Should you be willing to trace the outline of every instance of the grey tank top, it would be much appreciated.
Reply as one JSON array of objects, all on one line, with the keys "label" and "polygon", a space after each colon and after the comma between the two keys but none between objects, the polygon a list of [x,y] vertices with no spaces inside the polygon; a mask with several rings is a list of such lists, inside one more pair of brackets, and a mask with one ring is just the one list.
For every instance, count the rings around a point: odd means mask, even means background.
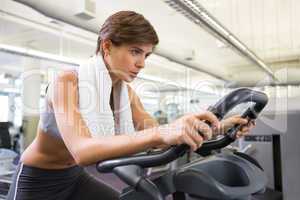
[{"label": "grey tank top", "polygon": [[42,130],[46,133],[57,138],[61,138],[62,139],[60,132],[59,132],[55,117],[53,109],[50,105],[47,96],[48,98],[48,92],[49,84],[46,89],[46,95],[42,109],[40,115],[40,120],[39,125]]}]

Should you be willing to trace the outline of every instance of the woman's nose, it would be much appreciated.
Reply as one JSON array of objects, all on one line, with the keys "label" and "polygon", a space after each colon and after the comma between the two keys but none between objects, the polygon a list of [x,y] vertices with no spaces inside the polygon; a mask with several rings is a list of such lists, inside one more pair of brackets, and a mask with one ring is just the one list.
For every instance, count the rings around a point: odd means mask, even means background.
[{"label": "woman's nose", "polygon": [[145,64],[145,59],[141,59],[137,61],[136,66],[137,67],[141,69],[144,68]]}]

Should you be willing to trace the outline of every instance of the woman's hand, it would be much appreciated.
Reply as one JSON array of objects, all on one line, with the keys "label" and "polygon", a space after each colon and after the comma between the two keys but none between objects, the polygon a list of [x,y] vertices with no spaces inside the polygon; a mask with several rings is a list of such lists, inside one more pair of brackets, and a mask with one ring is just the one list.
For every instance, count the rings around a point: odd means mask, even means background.
[{"label": "woman's hand", "polygon": [[255,127],[255,121],[253,120],[248,121],[248,120],[243,118],[239,115],[236,115],[225,119],[221,121],[221,134],[222,134],[226,133],[229,129],[233,127],[234,125],[239,124],[243,125],[241,129],[237,133],[237,138],[239,138],[248,134],[251,130],[251,129]]},{"label": "woman's hand", "polygon": [[[204,121],[209,121],[214,129],[219,129],[220,123],[216,116],[210,112],[206,112],[199,114],[189,114],[182,117],[178,119],[172,123],[158,127],[158,131],[161,142],[161,145],[165,145],[167,146],[185,144],[189,145],[193,151],[197,150],[202,144],[204,140],[209,140],[212,136],[213,131],[211,127],[207,125]],[[201,134],[198,133],[201,132]]]}]

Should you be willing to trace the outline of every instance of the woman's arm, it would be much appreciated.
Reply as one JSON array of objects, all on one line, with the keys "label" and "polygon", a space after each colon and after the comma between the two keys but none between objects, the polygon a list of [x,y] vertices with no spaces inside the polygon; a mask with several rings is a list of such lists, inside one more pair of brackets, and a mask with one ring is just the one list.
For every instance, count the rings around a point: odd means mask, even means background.
[{"label": "woman's arm", "polygon": [[148,113],[145,110],[139,98],[133,89],[128,85],[128,92],[130,100],[133,118],[133,122],[136,130],[143,130],[145,129],[159,126],[158,122]]},{"label": "woman's arm", "polygon": [[78,90],[77,77],[74,72],[64,72],[58,76],[53,86],[53,90],[51,95],[51,99],[58,127],[64,142],[74,159],[78,165],[89,165],[105,159],[132,154],[149,149],[150,148],[161,144],[161,139],[155,130],[156,129],[149,129],[139,132],[143,132],[143,134],[138,133],[130,135],[104,136],[101,138],[92,138],[90,133],[78,109]]}]

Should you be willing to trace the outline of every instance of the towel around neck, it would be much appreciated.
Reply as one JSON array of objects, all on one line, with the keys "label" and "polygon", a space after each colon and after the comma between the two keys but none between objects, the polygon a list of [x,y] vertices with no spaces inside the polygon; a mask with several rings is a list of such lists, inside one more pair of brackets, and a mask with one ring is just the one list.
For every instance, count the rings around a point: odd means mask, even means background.
[{"label": "towel around neck", "polygon": [[[92,57],[85,63],[80,66],[78,72],[79,98],[79,109],[84,121],[93,137],[98,137],[110,135],[125,134],[131,134],[135,131],[132,118],[132,114],[128,92],[128,86],[123,80],[114,85],[113,90],[112,89],[112,81],[102,57],[97,55]],[[111,92],[113,92],[113,99],[114,115],[110,105],[110,100]]]}]

